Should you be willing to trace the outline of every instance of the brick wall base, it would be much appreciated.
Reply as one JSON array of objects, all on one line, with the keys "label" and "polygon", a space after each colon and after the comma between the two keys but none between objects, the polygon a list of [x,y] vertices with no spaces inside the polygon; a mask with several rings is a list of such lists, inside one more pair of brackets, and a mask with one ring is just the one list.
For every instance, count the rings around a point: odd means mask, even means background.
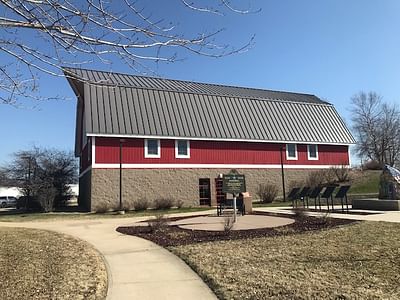
[{"label": "brick wall base", "polygon": [[[227,174],[231,169],[123,169],[122,184],[123,205],[124,209],[133,209],[133,202],[137,199],[145,197],[151,202],[158,197],[171,197],[176,200],[182,200],[185,207],[195,206],[199,206],[199,178],[209,178],[211,185],[211,205],[216,205],[215,184],[215,179],[220,174]],[[92,169],[89,173],[85,174],[82,181],[86,183],[87,179],[85,176],[90,176],[91,188],[85,187],[85,195],[90,198],[81,203],[87,203],[92,211],[119,208],[119,169]],[[281,191],[281,173],[280,169],[237,169],[238,173],[245,174],[247,189],[253,198],[257,198],[256,192],[259,183],[271,183],[277,185]],[[287,186],[291,181],[298,181],[306,178],[309,172],[314,170],[305,170],[287,169],[285,172],[285,181]]]}]

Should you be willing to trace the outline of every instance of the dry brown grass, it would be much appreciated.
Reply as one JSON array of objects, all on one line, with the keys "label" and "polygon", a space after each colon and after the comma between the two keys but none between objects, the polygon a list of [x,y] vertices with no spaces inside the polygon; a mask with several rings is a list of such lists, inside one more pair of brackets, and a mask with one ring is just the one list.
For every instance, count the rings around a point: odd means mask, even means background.
[{"label": "dry brown grass", "polygon": [[296,235],[229,241],[202,243],[170,248],[191,265],[209,284],[220,299],[400,299],[400,224],[378,222],[365,222],[330,230]]},{"label": "dry brown grass", "polygon": [[69,236],[42,230],[18,228],[0,228],[0,299],[105,299],[107,290],[107,275],[104,261],[98,252],[87,243]]}]

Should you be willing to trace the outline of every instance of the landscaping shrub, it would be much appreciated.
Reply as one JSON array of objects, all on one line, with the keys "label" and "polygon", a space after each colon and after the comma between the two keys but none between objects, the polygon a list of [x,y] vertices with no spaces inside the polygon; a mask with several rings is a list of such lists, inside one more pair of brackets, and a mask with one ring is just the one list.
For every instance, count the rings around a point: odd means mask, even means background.
[{"label": "landscaping shrub", "polygon": [[184,206],[184,201],[182,200],[177,200],[175,205],[177,205],[175,206],[179,209],[182,208],[183,204]]},{"label": "landscaping shrub", "polygon": [[323,170],[317,170],[319,171],[310,172],[306,179],[306,185],[312,188],[314,188],[323,184],[324,184],[324,177]]},{"label": "landscaping shrub", "polygon": [[174,204],[174,199],[170,197],[158,197],[160,198],[156,198],[154,202],[154,208],[158,210],[163,210],[170,209]]},{"label": "landscaping shrub", "polygon": [[229,232],[231,231],[234,225],[234,217],[232,216],[225,216],[224,219],[224,232],[228,233]]},{"label": "landscaping shrub", "polygon": [[106,202],[103,202],[99,203],[96,207],[95,211],[97,212],[95,213],[105,213],[109,211],[110,209],[110,207],[108,203]]},{"label": "landscaping shrub", "polygon": [[330,169],[321,170],[324,178],[324,184],[331,185],[337,183],[337,179],[335,171],[333,168],[328,168]]},{"label": "landscaping shrub", "polygon": [[135,210],[137,211],[141,211],[146,210],[149,208],[149,203],[148,199],[143,197],[144,198],[140,198],[134,201],[133,205]]},{"label": "landscaping shrub", "polygon": [[287,187],[287,194],[289,194],[292,189],[296,187],[299,188],[301,188],[307,184],[303,181],[299,180],[292,180],[294,181],[290,181]]},{"label": "landscaping shrub", "polygon": [[148,224],[149,228],[152,233],[163,231],[168,225],[167,219],[165,218],[163,214],[156,214],[155,217],[155,219],[149,221]]},{"label": "landscaping shrub", "polygon": [[[122,210],[127,211],[133,210],[134,208],[134,203],[133,201],[129,199],[130,200],[123,200],[122,205]],[[116,210],[119,210],[119,204],[118,207]]]},{"label": "landscaping shrub", "polygon": [[350,167],[349,169],[346,165],[342,165],[338,167],[331,167],[331,169],[336,178],[336,181],[340,183],[344,182],[348,182],[350,179]]},{"label": "landscaping shrub", "polygon": [[336,183],[337,181],[335,170],[331,169],[322,169],[324,170],[320,170],[309,173],[309,174],[306,180],[306,185],[312,188],[323,185],[331,185]]},{"label": "landscaping shrub", "polygon": [[306,213],[305,209],[301,207],[301,208],[299,207],[295,207],[297,208],[293,208],[294,215],[295,219],[303,219],[307,216]]},{"label": "landscaping shrub", "polygon": [[331,216],[330,218],[330,213],[328,210],[326,213],[321,216],[317,216],[316,219],[318,220],[318,224],[322,225],[326,225],[330,223],[332,220]]},{"label": "landscaping shrub", "polygon": [[260,184],[259,183],[258,188],[256,193],[260,198],[263,203],[272,203],[275,199],[276,198],[278,193],[278,187],[272,184]]},{"label": "landscaping shrub", "polygon": [[26,209],[30,211],[42,211],[42,207],[40,203],[37,198],[38,197],[28,196],[21,196],[17,201],[17,209]]},{"label": "landscaping shrub", "polygon": [[366,170],[382,170],[383,168],[382,164],[381,164],[378,162],[374,160],[372,160],[365,162],[363,165],[363,169]]},{"label": "landscaping shrub", "polygon": [[37,192],[37,200],[40,205],[42,211],[45,212],[50,212],[54,210],[54,203],[57,192],[57,191],[53,186],[49,185],[44,185],[44,186],[40,188]]}]

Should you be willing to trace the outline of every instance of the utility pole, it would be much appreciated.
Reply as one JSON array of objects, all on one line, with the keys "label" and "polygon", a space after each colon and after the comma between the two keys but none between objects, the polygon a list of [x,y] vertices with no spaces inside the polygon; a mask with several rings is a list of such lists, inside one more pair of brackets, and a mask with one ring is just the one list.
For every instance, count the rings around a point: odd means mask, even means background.
[{"label": "utility pole", "polygon": [[124,139],[120,139],[119,142],[119,160],[120,164],[119,169],[119,211],[122,215],[123,214],[122,203],[122,163],[123,159],[122,154],[122,146],[124,141],[125,141]]}]

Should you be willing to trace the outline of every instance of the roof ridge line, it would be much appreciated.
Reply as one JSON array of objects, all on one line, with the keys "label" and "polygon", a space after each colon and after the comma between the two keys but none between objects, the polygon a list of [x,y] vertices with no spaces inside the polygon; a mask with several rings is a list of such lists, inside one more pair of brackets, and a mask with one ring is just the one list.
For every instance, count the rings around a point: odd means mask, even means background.
[{"label": "roof ridge line", "polygon": [[[295,92],[279,90],[265,89],[252,87],[238,86],[231,85],[210,83],[204,82],[177,79],[158,77],[149,76],[141,75],[134,75],[126,73],[111,71],[107,71],[90,69],[69,67],[62,67],[63,70],[69,70],[67,69],[88,71],[105,73],[110,74],[117,74],[121,75],[134,77],[147,78],[166,81],[176,81],[185,83],[190,84],[202,84],[206,85],[238,89],[243,89],[261,91],[281,93],[285,93],[294,95],[298,95],[311,96],[315,97],[322,102],[327,104],[331,104],[330,103],[319,98],[315,95],[310,93]],[[140,87],[138,86],[132,86],[124,84],[120,85],[121,84],[108,84],[100,83],[103,85],[109,85],[131,87]],[[149,89],[149,87],[144,86],[140,85],[141,88]],[[158,89],[152,88],[155,90],[167,90],[165,89]],[[94,84],[97,82],[90,82]],[[281,100],[284,101],[289,101],[287,100]],[[90,79],[86,81],[91,81]],[[224,96],[229,96],[228,94]],[[259,98],[262,99],[264,98]],[[300,102],[302,101],[297,101]]]},{"label": "roof ridge line", "polygon": [[212,96],[224,98],[244,99],[248,100],[257,101],[266,101],[282,103],[291,103],[305,105],[331,106],[334,106],[331,103],[324,101],[320,103],[314,102],[297,101],[293,100],[280,99],[276,99],[256,97],[241,96],[231,95],[212,93],[185,91],[169,89],[159,89],[152,87],[134,86],[115,84],[105,84],[103,83],[99,84],[95,82],[90,82],[92,81],[88,80],[84,81],[95,86],[102,87],[114,87],[134,89],[147,90],[165,92],[180,93],[184,94],[208,96]]}]

